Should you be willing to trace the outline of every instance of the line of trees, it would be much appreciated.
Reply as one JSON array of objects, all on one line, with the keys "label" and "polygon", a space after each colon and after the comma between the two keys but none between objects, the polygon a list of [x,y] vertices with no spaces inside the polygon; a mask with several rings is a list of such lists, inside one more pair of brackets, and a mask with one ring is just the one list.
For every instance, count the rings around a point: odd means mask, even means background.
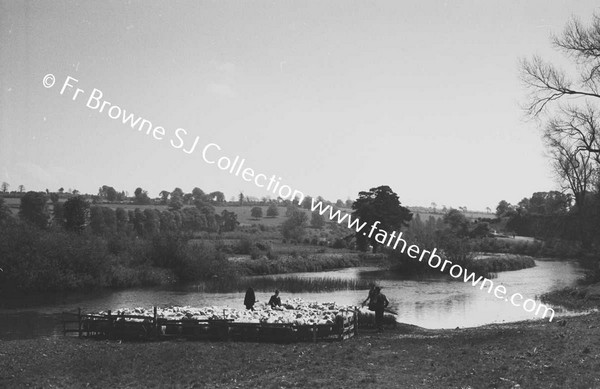
[{"label": "line of trees", "polygon": [[516,205],[511,204],[504,200],[499,203],[496,210],[497,221],[505,220],[505,230],[516,235],[532,237],[548,241],[555,241],[572,242],[580,247],[583,253],[594,254],[600,246],[600,237],[597,232],[600,228],[600,198],[596,192],[588,192],[586,195],[587,213],[581,214],[573,203],[573,198],[570,194],[556,191],[548,192],[534,192],[530,198],[524,198]]},{"label": "line of trees", "polygon": [[[9,190],[10,184],[6,182],[2,182],[0,185],[0,191],[4,194],[5,194],[9,193],[8,188]],[[18,193],[23,193],[25,190],[25,186],[21,184],[21,185],[18,186]]]},{"label": "line of trees", "polygon": [[65,203],[60,203],[56,197],[52,198],[52,213],[49,206],[49,198],[45,193],[29,191],[22,197],[19,212],[19,218],[40,228],[46,228],[53,226],[62,227],[70,231],[81,232],[88,228],[92,233],[100,235],[115,234],[135,235],[142,237],[147,237],[162,233],[205,231],[214,232],[220,232],[233,231],[238,224],[236,213],[223,210],[220,215],[216,214],[213,205],[196,200],[194,207],[178,208],[172,207],[171,209],[162,211],[152,208],[128,210],[120,207],[114,209],[104,206],[92,205],[80,195],[69,198]]},{"label": "line of trees", "polygon": [[152,208],[128,210],[121,207],[115,209],[92,204],[82,196],[73,196],[63,203],[58,201],[58,195],[30,191],[21,197],[18,217],[14,217],[6,205],[4,199],[0,196],[0,269],[0,295],[22,292],[43,292],[57,290],[72,290],[102,287],[126,287],[162,284],[177,280],[196,280],[217,275],[230,276],[225,255],[217,249],[214,243],[208,241],[190,242],[191,238],[199,231],[219,232],[232,231],[238,226],[236,213],[225,210],[218,215],[211,204],[198,202],[194,206],[178,209],[159,210]]}]

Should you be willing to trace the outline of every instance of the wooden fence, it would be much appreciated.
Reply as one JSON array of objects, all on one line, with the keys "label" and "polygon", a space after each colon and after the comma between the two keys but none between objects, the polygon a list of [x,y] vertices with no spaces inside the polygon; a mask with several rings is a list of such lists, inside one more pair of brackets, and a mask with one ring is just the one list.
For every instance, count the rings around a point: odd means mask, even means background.
[{"label": "wooden fence", "polygon": [[63,320],[63,330],[65,335],[76,333],[80,337],[95,337],[112,339],[135,340],[154,340],[174,338],[184,338],[198,340],[224,340],[270,342],[289,342],[341,340],[348,339],[358,333],[358,311],[354,310],[351,316],[337,316],[334,324],[309,324],[305,325],[272,323],[251,323],[235,322],[231,320],[199,320],[186,318],[178,320],[157,317],[157,307],[154,307],[152,316],[134,315],[113,315],[110,310],[105,314],[84,314],[79,308],[77,313],[65,313],[68,317]]}]

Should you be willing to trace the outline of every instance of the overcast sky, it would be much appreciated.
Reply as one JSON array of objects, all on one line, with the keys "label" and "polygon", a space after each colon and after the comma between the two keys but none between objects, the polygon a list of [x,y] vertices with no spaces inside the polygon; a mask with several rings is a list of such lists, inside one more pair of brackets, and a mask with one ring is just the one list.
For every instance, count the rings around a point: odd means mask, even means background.
[{"label": "overcast sky", "polygon": [[[597,1],[193,1],[141,1],[77,2],[0,0],[0,181],[7,181],[15,191],[21,183],[28,190],[71,188],[94,194],[102,184],[132,193],[139,185],[155,198],[162,189],[223,191],[228,199],[241,191],[256,198],[274,194],[203,161],[201,148],[213,142],[222,148],[217,156],[240,157],[258,173],[281,176],[282,183],[313,196],[320,195],[330,200],[356,198],[359,191],[388,184],[406,205],[466,206],[475,210],[493,209],[502,198],[513,204],[537,191],[557,189],[535,122],[526,122],[520,107],[526,94],[518,78],[518,59],[536,54],[557,59],[550,43],[550,33],[560,33],[572,15],[589,24],[593,11],[600,11]],[[165,138],[159,141],[85,105],[94,87],[104,93],[103,100],[165,128]],[[170,144],[178,127],[187,130],[186,148],[199,136],[197,150],[188,155]],[[55,75],[56,85],[45,89],[42,80],[47,73]],[[67,75],[79,81],[59,94]],[[84,90],[73,100],[76,87]]]}]

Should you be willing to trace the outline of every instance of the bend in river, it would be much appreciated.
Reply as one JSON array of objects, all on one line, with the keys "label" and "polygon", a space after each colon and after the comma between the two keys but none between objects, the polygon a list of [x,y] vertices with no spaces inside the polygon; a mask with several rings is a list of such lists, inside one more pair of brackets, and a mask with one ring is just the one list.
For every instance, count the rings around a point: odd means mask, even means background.
[{"label": "bend in river", "polygon": [[[313,273],[301,273],[266,276],[276,278],[291,276],[308,277],[332,277],[350,279],[364,279],[376,281],[390,301],[390,308],[399,313],[398,321],[427,328],[443,328],[470,327],[493,323],[509,322],[536,318],[533,314],[497,298],[478,287],[448,278],[425,278],[417,280],[402,279],[393,273],[372,268],[350,268],[341,270]],[[53,335],[62,335],[60,317],[61,312],[75,312],[79,306],[85,313],[124,307],[179,306],[226,306],[243,309],[244,293],[200,293],[191,287],[186,290],[144,289],[118,291],[99,294],[64,298],[37,306],[25,306],[18,301],[12,301],[11,308],[0,308],[0,338],[22,338]],[[561,261],[536,261],[536,267],[515,271],[501,272],[493,281],[495,285],[505,285],[509,295],[520,292],[524,299],[538,300],[542,294],[554,289],[572,286],[583,273],[577,263]],[[334,301],[339,304],[358,305],[367,297],[367,291],[344,290],[324,293],[281,293],[282,299],[297,297],[310,301]],[[256,292],[257,300],[266,302],[272,292]],[[556,316],[571,313],[555,306]]]}]

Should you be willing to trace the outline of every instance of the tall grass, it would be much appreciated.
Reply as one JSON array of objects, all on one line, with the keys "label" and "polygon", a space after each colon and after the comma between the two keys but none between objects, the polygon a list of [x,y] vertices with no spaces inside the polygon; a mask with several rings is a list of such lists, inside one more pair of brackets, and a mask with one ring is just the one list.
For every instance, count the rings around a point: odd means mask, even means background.
[{"label": "tall grass", "polygon": [[360,259],[356,256],[311,255],[308,258],[300,256],[295,257],[280,257],[273,260],[262,258],[236,263],[235,268],[240,274],[247,275],[263,275],[302,272],[314,272],[358,266],[360,265]]},{"label": "tall grass", "polygon": [[579,242],[556,239],[549,239],[545,241],[522,241],[506,239],[490,238],[480,238],[472,241],[472,247],[474,251],[498,253],[505,253],[527,255],[535,257],[572,258],[579,258],[585,255],[585,251]]},{"label": "tall grass", "polygon": [[505,271],[512,271],[535,267],[535,261],[532,257],[516,255],[505,256],[496,256],[489,258],[473,260],[471,265],[482,272],[495,273]]},{"label": "tall grass", "polygon": [[281,291],[290,293],[313,292],[325,292],[339,290],[367,290],[370,286],[369,282],[365,280],[352,280],[327,277],[313,277],[309,278],[293,276],[275,278],[263,277],[251,277],[235,278],[233,277],[212,279],[201,283],[197,285],[197,290],[202,292],[213,293],[244,292],[251,286],[255,291],[266,292],[271,292],[276,289]]},{"label": "tall grass", "polygon": [[[492,279],[497,277],[498,272],[519,270],[528,268],[535,267],[535,261],[532,257],[513,254],[502,254],[487,258],[477,259],[470,257],[463,259],[460,261],[455,260],[453,263],[460,265],[469,272],[474,272],[477,276],[481,276]],[[395,260],[392,264],[392,270],[403,274],[409,276],[431,274],[440,274],[440,268],[433,268],[428,265],[427,261],[420,261],[410,258],[406,255],[397,255]],[[449,267],[446,267],[444,273],[449,274]]]}]

